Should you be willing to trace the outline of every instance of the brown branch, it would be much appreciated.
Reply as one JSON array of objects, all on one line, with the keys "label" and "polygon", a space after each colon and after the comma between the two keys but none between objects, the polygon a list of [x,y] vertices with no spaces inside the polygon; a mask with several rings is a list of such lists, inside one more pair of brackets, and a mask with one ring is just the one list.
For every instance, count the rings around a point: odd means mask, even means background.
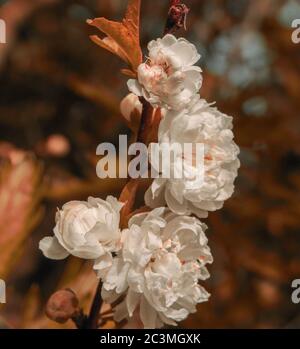
[{"label": "brown branch", "polygon": [[101,295],[102,281],[100,280],[98,284],[94,298],[91,306],[90,311],[85,327],[87,329],[97,329],[98,327],[99,316],[102,304],[103,304],[103,301]]},{"label": "brown branch", "polygon": [[137,142],[146,143],[147,137],[147,132],[151,124],[153,112],[153,108],[149,102],[143,97],[139,97],[140,101],[142,105],[142,112],[141,117],[140,124],[137,137]]},{"label": "brown branch", "polygon": [[120,225],[121,229],[127,228],[128,224],[128,217],[130,213],[133,209],[135,203],[135,199],[136,195],[139,185],[139,181],[138,179],[130,178],[127,183],[124,187],[120,195],[119,200],[120,202],[124,203],[124,205],[121,210],[120,215]]}]

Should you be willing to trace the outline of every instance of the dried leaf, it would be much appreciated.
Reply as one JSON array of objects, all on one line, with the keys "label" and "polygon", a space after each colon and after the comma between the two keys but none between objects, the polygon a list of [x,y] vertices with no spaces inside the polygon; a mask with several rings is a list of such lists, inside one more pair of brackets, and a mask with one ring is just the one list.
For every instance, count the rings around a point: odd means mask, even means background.
[{"label": "dried leaf", "polygon": [[70,75],[68,78],[68,84],[75,92],[99,105],[104,106],[109,111],[115,115],[119,115],[119,107],[118,109],[119,100],[115,93],[111,92],[111,90],[107,88],[107,86],[98,82],[97,85],[94,85],[85,81],[74,75]]},{"label": "dried leaf", "polygon": [[102,17],[87,21],[87,23],[98,28],[102,32],[108,36],[102,39],[96,35],[91,35],[91,40],[101,47],[118,56],[127,63],[133,71],[125,70],[126,75],[134,76],[135,72],[142,61],[142,52],[140,46],[139,23],[140,25],[140,8],[141,0],[129,0],[125,16],[122,22],[117,22],[108,20]]}]

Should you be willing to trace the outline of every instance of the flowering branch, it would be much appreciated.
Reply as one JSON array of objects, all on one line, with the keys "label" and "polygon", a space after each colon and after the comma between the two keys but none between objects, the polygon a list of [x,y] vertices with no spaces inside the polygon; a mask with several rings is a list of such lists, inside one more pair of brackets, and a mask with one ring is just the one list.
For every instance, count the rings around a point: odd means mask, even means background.
[{"label": "flowering branch", "polygon": [[[171,0],[166,24],[164,31],[164,34],[174,32],[183,27],[186,29],[186,18],[189,11],[189,8],[179,0]],[[126,203],[125,204],[121,211],[121,221],[120,225],[123,227],[127,225],[128,218],[134,205],[134,203],[138,187],[138,181],[131,179],[125,186],[123,189],[119,200]],[[139,99],[142,106],[141,118],[137,136],[137,142],[147,144],[147,136],[150,132],[154,110],[152,106],[144,97],[140,97]],[[100,281],[98,285],[92,305],[90,314],[87,323],[89,328],[97,328],[99,314],[102,302],[101,297],[101,292],[102,282]]]},{"label": "flowering branch", "polygon": [[[142,96],[138,97],[142,107],[140,122],[137,135],[137,142],[143,143],[147,145],[149,136],[151,133],[151,127],[159,126],[155,122],[155,115],[159,124],[160,118],[160,114],[158,118],[151,104]],[[171,0],[168,12],[168,16],[166,24],[164,31],[164,34],[174,32],[178,29],[180,29],[185,22],[187,14],[189,10],[186,5],[182,4],[180,0]],[[127,220],[126,218],[130,215],[131,208],[133,207],[138,186],[137,181],[132,179],[125,186],[120,197],[120,202],[130,202],[130,207],[128,204],[123,207],[121,214],[122,217],[121,221],[123,222],[122,227]],[[130,193],[125,189],[130,188]],[[161,112],[158,110],[159,114]]]},{"label": "flowering branch", "polygon": [[[185,25],[186,16],[189,11],[186,5],[182,4],[177,0],[171,1],[168,13],[168,17],[164,33],[173,32]],[[138,187],[138,182],[135,180],[130,180],[125,186],[121,193],[120,200],[121,202],[125,202],[125,204],[121,211],[121,226],[124,227],[127,223],[127,217],[129,217],[134,203]],[[147,136],[150,132],[154,108],[152,106],[144,97],[139,97],[142,107],[142,112],[137,137],[137,142],[147,143]],[[102,303],[101,294],[102,282],[100,281],[97,288],[91,308],[91,310],[87,322],[87,328],[97,328],[99,314]]]},{"label": "flowering branch", "polygon": [[[189,151],[166,160],[172,173],[184,161],[183,167],[188,174],[178,178],[172,176],[154,179],[144,195],[144,202],[148,207],[134,210],[137,190],[142,179],[130,179],[123,189],[119,199],[109,196],[105,200],[98,198],[90,198],[86,201],[68,203],[57,213],[54,237],[45,237],[40,243],[40,248],[46,257],[54,259],[64,259],[70,254],[80,258],[94,260],[93,268],[100,279],[88,317],[81,313],[73,294],[69,293],[63,303],[60,298],[53,306],[57,321],[72,319],[79,328],[98,328],[105,318],[99,319],[102,302],[101,291],[103,286],[104,301],[110,304],[120,322],[137,314],[145,328],[158,328],[165,324],[175,325],[196,310],[196,305],[209,299],[209,293],[198,283],[210,276],[205,266],[213,261],[205,231],[208,227],[199,219],[207,217],[209,211],[220,209],[233,192],[239,161],[237,157],[239,150],[233,140],[232,118],[220,112],[200,97],[198,92],[202,84],[201,68],[195,65],[200,58],[195,45],[182,38],[169,34],[185,26],[188,7],[179,0],[171,0],[163,38],[151,41],[148,46],[149,53],[145,62],[141,62],[138,29],[140,0],[129,0],[125,19],[121,22],[112,22],[102,18],[90,22],[109,36],[101,40],[95,40],[99,45],[117,54],[131,65],[133,79],[128,80],[127,85],[132,94],[121,104],[127,113],[124,117],[131,125],[138,142],[148,145],[153,140],[160,146],[165,143],[171,147],[175,144],[185,144],[188,140],[192,146]],[[203,150],[203,162],[198,163],[196,153],[200,142]],[[137,115],[136,124],[132,125],[134,111]],[[165,155],[159,149],[158,160]],[[197,176],[204,171],[204,179]],[[131,45],[127,43],[128,32]],[[154,167],[155,159],[149,161]],[[126,107],[126,103],[131,101],[131,105]],[[121,303],[115,304],[116,299]]]}]

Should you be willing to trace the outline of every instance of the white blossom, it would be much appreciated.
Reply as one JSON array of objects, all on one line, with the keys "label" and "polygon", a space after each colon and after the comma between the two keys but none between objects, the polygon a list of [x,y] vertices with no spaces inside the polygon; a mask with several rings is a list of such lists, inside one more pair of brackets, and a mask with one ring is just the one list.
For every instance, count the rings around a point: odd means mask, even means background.
[{"label": "white blossom", "polygon": [[64,259],[70,254],[80,258],[96,260],[94,268],[100,272],[111,266],[112,258],[111,252],[119,250],[120,232],[119,226],[120,214],[119,214],[122,204],[115,198],[109,195],[106,200],[91,197],[86,201],[72,201],[65,204],[62,209],[57,212],[56,217],[56,225],[54,229],[54,236],[45,237],[40,241],[39,246],[45,256],[51,259]]},{"label": "white blossom", "polygon": [[117,321],[133,316],[134,311],[138,311],[145,328],[156,328],[166,324],[174,325],[187,317],[189,313],[195,312],[197,304],[208,300],[209,294],[198,284],[199,280],[206,280],[210,276],[205,265],[212,262],[212,258],[205,234],[206,226],[195,217],[181,216],[176,215],[165,208],[158,208],[148,213],[138,214],[130,219],[128,228],[122,232],[122,248],[115,259],[104,280],[102,295],[107,302],[115,301],[120,295],[125,295],[125,299],[116,309],[115,317]]},{"label": "white blossom", "polygon": [[129,90],[138,96],[142,96],[155,107],[164,107],[175,110],[180,110],[199,97],[197,94],[202,84],[202,77],[200,67],[193,65],[201,58],[195,46],[183,38],[177,38],[171,34],[167,34],[161,39],[151,41],[148,45],[149,54],[147,61],[138,67],[137,80],[131,79],[128,82]]},{"label": "white blossom", "polygon": [[[225,115],[209,104],[204,100],[200,100],[189,109],[186,109],[180,112],[171,111],[167,111],[160,125],[158,137],[160,143],[177,143],[181,144],[190,143],[195,144],[199,143],[204,145],[204,160],[200,164],[203,168],[204,177],[201,183],[188,179],[185,175],[180,178],[161,178],[155,178],[145,195],[145,203],[152,208],[162,206],[166,204],[172,211],[178,214],[194,214],[201,218],[206,217],[209,211],[214,211],[221,208],[224,202],[233,194],[234,188],[234,183],[240,163],[238,159],[239,149],[233,140],[232,125],[232,117]],[[177,165],[177,159],[171,158],[171,172]],[[189,159],[189,164],[194,162]],[[183,163],[188,159],[182,159]],[[195,167],[194,170],[202,170]]]}]

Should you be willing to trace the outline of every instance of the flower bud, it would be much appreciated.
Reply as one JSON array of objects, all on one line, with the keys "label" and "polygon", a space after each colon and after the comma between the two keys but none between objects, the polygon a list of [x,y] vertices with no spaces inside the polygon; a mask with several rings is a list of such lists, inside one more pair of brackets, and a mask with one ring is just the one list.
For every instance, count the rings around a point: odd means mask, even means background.
[{"label": "flower bud", "polygon": [[75,293],[70,289],[63,289],[65,290],[60,290],[51,295],[47,303],[46,308],[46,315],[52,320],[59,323],[64,323],[75,316],[79,311],[79,302],[77,297]]},{"label": "flower bud", "polygon": [[140,115],[142,111],[142,105],[140,101],[139,100],[138,96],[132,93],[130,93],[125,97],[122,99],[120,106],[120,110],[125,119],[129,122],[131,121],[131,114],[136,110],[138,113]]},{"label": "flower bud", "polygon": [[62,135],[58,134],[54,134],[50,136],[49,136],[47,140],[46,141],[45,148],[47,154],[56,157],[61,157],[65,156],[69,153],[70,149],[70,144],[67,138]]}]

